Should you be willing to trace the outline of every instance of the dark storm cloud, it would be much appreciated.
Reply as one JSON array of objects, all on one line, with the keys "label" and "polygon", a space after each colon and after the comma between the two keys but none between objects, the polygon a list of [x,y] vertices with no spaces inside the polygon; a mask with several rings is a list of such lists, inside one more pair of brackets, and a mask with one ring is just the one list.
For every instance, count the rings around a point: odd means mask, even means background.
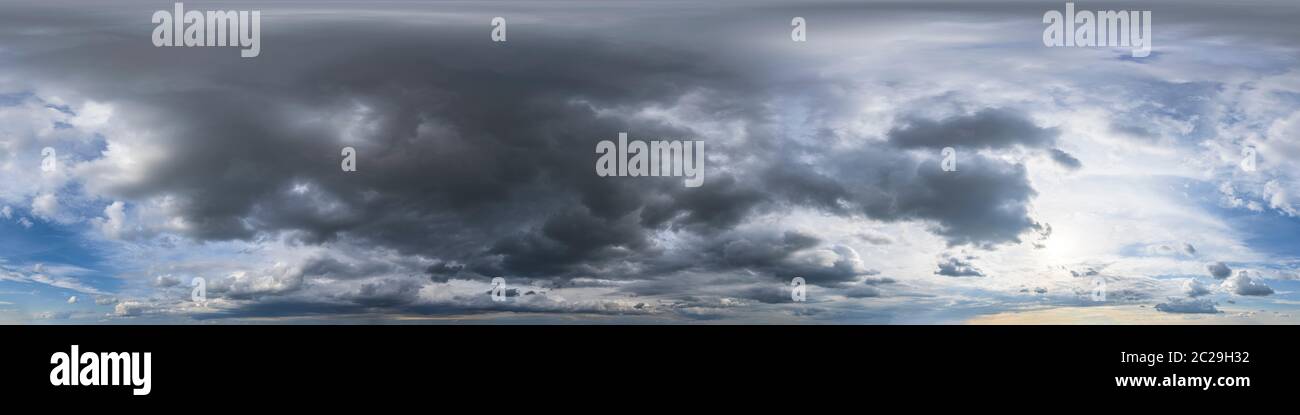
[{"label": "dark storm cloud", "polygon": [[878,288],[864,285],[865,286],[857,286],[847,289],[842,292],[846,297],[853,298],[867,298],[878,297],[882,294]]},{"label": "dark storm cloud", "polygon": [[1223,279],[1228,278],[1232,273],[1232,269],[1222,262],[1215,262],[1206,265],[1207,270],[1211,276],[1217,279]]},{"label": "dark storm cloud", "polygon": [[[344,242],[430,258],[434,265],[405,266],[317,257],[297,271],[278,272],[273,288],[240,285],[238,281],[215,280],[209,291],[232,298],[259,298],[295,292],[306,278],[348,280],[419,269],[434,281],[504,275],[528,278],[654,278],[703,270],[779,282],[799,275],[815,286],[850,287],[850,297],[871,297],[879,292],[852,284],[877,272],[862,267],[855,251],[797,232],[752,233],[737,230],[751,215],[806,207],[849,218],[925,222],[951,245],[998,246],[1047,229],[1028,214],[1033,191],[1024,166],[973,152],[961,153],[958,172],[941,171],[935,149],[950,146],[966,149],[1051,148],[1060,132],[1038,126],[1014,108],[990,108],[937,120],[907,118],[880,140],[860,140],[860,147],[837,153],[784,136],[768,103],[793,93],[834,113],[854,110],[825,87],[780,81],[814,79],[815,68],[774,80],[765,68],[788,68],[737,52],[726,55],[691,43],[653,44],[654,23],[628,22],[615,33],[558,25],[512,25],[509,43],[488,43],[486,14],[414,24],[383,24],[365,19],[310,18],[292,13],[265,13],[262,56],[245,60],[222,48],[153,48],[148,41],[150,4],[98,17],[72,10],[20,9],[0,20],[33,24],[64,16],[86,29],[71,44],[3,30],[6,41],[28,45],[20,59],[4,61],[4,69],[29,77],[35,85],[71,90],[115,105],[117,117],[152,134],[150,145],[166,150],[166,157],[150,161],[140,180],[102,181],[106,193],[132,201],[171,197],[190,237],[206,241],[258,238],[281,233],[304,245]],[[637,139],[703,140],[709,156],[704,187],[688,188],[671,178],[600,178],[593,173],[595,142],[615,138],[622,131]],[[689,122],[673,123],[633,115],[647,108],[670,108],[744,126],[744,137],[712,137]],[[363,307],[397,307],[413,298],[414,286],[386,278],[345,294]],[[665,249],[652,236],[666,231],[689,236],[685,249]],[[341,147],[357,148],[358,172],[339,171]],[[775,300],[773,288],[761,288],[741,297]],[[828,262],[810,261],[810,254],[831,258]]]},{"label": "dark storm cloud", "polygon": [[[276,34],[268,20],[266,38],[284,49],[247,61],[221,59],[218,52],[155,49],[143,42],[115,42],[109,47],[141,59],[80,76],[79,90],[121,101],[134,121],[161,130],[173,153],[140,182],[115,183],[111,191],[127,197],[174,196],[196,239],[247,239],[259,232],[293,231],[305,243],[329,242],[343,234],[410,252],[476,260],[482,269],[516,273],[560,274],[573,264],[595,262],[619,255],[610,251],[644,249],[644,230],[667,224],[704,229],[730,227],[764,196],[724,175],[712,175],[706,189],[679,189],[664,179],[656,183],[603,179],[592,174],[594,142],[627,130],[639,137],[706,139],[691,131],[652,122],[632,122],[596,114],[586,103],[622,110],[671,105],[685,93],[700,91],[718,96],[709,104],[734,116],[750,114],[751,91],[759,89],[725,73],[727,64],[683,51],[651,55],[594,41],[575,49],[570,39],[544,34],[515,38],[507,46],[484,43],[479,28],[453,24],[424,28],[370,26],[351,22],[329,22],[329,27],[284,27]],[[88,47],[83,52],[34,56],[29,65],[44,68],[106,57]],[[358,143],[347,142],[330,121],[353,116],[365,128]],[[359,172],[350,176],[338,170],[338,151],[346,144],[359,149]],[[205,85],[215,82],[221,87],[200,90],[128,89],[149,84]],[[288,191],[299,182],[313,186],[303,195]],[[179,57],[193,58],[193,65],[173,60]]]},{"label": "dark storm cloud", "polygon": [[890,142],[902,148],[923,148],[940,149],[946,147],[980,149],[1003,148],[1015,145],[1036,148],[1044,147],[1053,144],[1060,133],[1057,128],[1041,128],[1017,112],[1004,109],[985,109],[970,115],[960,115],[937,121],[917,118],[909,118],[904,125],[889,131]]},{"label": "dark storm cloud", "polygon": [[1212,118],[1204,115],[1215,111],[1209,98],[1222,94],[1222,84],[1203,82],[1175,82],[1156,79],[1138,78],[1119,81],[1112,88],[1122,88],[1133,102],[1134,108],[1112,114],[1109,127],[1112,133],[1144,142],[1157,143],[1170,139],[1180,142],[1196,142],[1214,137],[1215,123]]},{"label": "dark storm cloud", "polygon": [[936,221],[935,232],[947,238],[950,244],[971,244],[984,246],[1012,242],[1019,243],[1024,232],[1043,232],[1047,229],[1028,215],[1030,199],[1036,192],[1029,183],[1025,166],[1018,164],[1014,165],[976,155],[969,155],[963,158],[958,172],[943,172],[936,163],[924,162],[919,165],[912,182],[897,188],[893,205],[888,208],[880,205],[871,206],[905,218],[928,219]]}]

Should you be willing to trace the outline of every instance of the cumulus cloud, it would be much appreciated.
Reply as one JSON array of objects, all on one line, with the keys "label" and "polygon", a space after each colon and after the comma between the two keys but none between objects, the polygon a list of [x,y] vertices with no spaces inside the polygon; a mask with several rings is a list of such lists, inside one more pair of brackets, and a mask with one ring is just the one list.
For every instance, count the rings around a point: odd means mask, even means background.
[{"label": "cumulus cloud", "polygon": [[61,217],[58,199],[54,194],[46,193],[37,196],[32,200],[31,209],[32,214],[46,220],[55,220]]},{"label": "cumulus cloud", "polygon": [[968,256],[964,257],[952,256],[948,256],[940,261],[938,265],[938,270],[934,273],[937,275],[956,277],[983,277],[985,274],[968,261],[974,259],[974,257]]}]

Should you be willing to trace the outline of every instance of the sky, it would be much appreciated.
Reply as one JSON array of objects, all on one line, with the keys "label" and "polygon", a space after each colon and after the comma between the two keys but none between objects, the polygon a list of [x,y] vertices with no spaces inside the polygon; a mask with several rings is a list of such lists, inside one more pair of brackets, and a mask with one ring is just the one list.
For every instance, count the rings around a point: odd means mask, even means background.
[{"label": "sky", "polygon": [[[1223,4],[1207,1],[1076,2],[1075,10],[1151,10],[1151,54],[1141,57],[1129,46],[1048,47],[1045,13],[1066,10],[1065,1],[872,2],[572,2],[184,2],[187,10],[260,10],[260,54],[241,58],[238,47],[156,47],[152,16],[175,2],[18,1],[0,4],[0,324],[1297,324],[1300,320],[1300,74],[1300,5],[1281,0]],[[702,142],[703,183],[691,188],[679,177],[601,176],[597,144],[622,134],[633,140]],[[495,16],[505,18],[504,42],[493,38]],[[344,147],[355,151],[355,172],[345,169]]]}]

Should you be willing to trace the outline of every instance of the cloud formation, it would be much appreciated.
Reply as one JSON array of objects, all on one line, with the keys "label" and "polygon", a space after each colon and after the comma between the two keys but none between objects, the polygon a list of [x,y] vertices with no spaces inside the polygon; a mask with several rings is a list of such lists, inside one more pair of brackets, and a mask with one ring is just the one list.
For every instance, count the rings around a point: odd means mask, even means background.
[{"label": "cloud formation", "polygon": [[[117,318],[175,315],[208,318],[361,314],[581,313],[702,319],[742,318],[746,312],[861,321],[907,321],[899,314],[960,303],[968,310],[1013,306],[1021,294],[1052,305],[1079,302],[1078,276],[1106,276],[1114,301],[1141,302],[1181,292],[1192,298],[1212,294],[1189,274],[1206,271],[1236,295],[1263,296],[1274,292],[1262,281],[1197,256],[1220,258],[1247,269],[1286,256],[1286,249],[1256,249],[1254,232],[1283,234],[1290,228],[1252,229],[1209,212],[1202,199],[1272,218],[1294,218],[1295,183],[1281,154],[1298,154],[1285,140],[1298,124],[1285,97],[1299,89],[1290,62],[1251,58],[1224,77],[1199,37],[1157,54],[1160,65],[1118,60],[1102,51],[1023,49],[1039,25],[1023,5],[954,5],[955,13],[934,13],[926,7],[812,3],[797,5],[822,32],[847,45],[790,44],[769,21],[788,21],[788,6],[739,8],[717,25],[720,9],[626,4],[627,10],[511,5],[511,41],[491,44],[483,31],[498,10],[483,6],[339,4],[267,4],[264,49],[254,60],[207,48],[152,48],[140,28],[154,5],[105,6],[5,5],[0,24],[0,50],[1,216],[6,230],[32,230],[18,245],[71,251],[48,240],[79,238],[87,251],[52,259],[18,251],[1,263],[5,282],[40,287],[61,299],[75,291]],[[679,178],[597,176],[595,144],[621,133],[637,139],[703,141],[707,181],[701,188],[682,187]],[[1287,25],[1221,26],[1205,36],[1248,33],[1288,43],[1297,32]],[[1240,144],[1224,137],[1243,137],[1265,151],[1257,177],[1239,173]],[[1191,4],[1169,27],[1197,28],[1213,14]],[[790,280],[805,278],[813,300],[791,308]],[[43,262],[80,263],[86,271],[28,272],[28,265]],[[37,168],[43,146],[58,148],[60,169],[46,173]],[[507,304],[486,296],[494,276],[508,279]],[[341,171],[340,149],[356,149],[358,171]],[[195,278],[206,280],[207,304],[188,301]],[[582,24],[548,24],[558,15],[584,15]],[[1169,301],[1160,311],[1216,308]],[[931,33],[914,33],[917,21],[940,22]],[[954,148],[955,172],[944,168],[947,147]]]},{"label": "cloud formation", "polygon": [[1261,280],[1251,277],[1248,271],[1244,270],[1240,270],[1237,274],[1224,281],[1222,285],[1226,290],[1237,295],[1248,296],[1265,296],[1273,294],[1275,292]]},{"label": "cloud formation", "polygon": [[1217,308],[1215,303],[1208,299],[1194,299],[1170,298],[1167,302],[1157,304],[1155,307],[1156,310],[1169,313],[1211,314],[1220,312]]}]

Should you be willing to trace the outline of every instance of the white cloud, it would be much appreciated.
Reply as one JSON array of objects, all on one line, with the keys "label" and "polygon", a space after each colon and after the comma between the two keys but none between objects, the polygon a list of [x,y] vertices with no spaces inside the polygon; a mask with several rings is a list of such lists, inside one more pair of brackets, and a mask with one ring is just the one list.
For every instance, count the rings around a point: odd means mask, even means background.
[{"label": "white cloud", "polygon": [[[1259,74],[1227,57],[1191,49],[1160,56],[1159,66],[1118,61],[1106,50],[1007,49],[1002,45],[1023,43],[1016,19],[967,22],[955,14],[952,20],[930,21],[924,33],[899,29],[915,22],[881,17],[878,25],[824,26],[823,37],[845,36],[866,41],[799,51],[799,56],[829,61],[816,75],[843,82],[834,87],[850,105],[816,105],[834,113],[820,124],[803,119],[814,115],[797,113],[779,127],[801,132],[832,131],[831,145],[853,147],[880,136],[908,111],[927,113],[961,112],[986,107],[1024,107],[1040,124],[1061,127],[1066,148],[1090,168],[1068,175],[1013,150],[996,156],[1027,166],[1038,195],[1033,216],[1052,224],[1054,232],[1042,250],[1017,245],[979,254],[979,269],[966,257],[949,259],[938,267],[959,275],[990,275],[986,278],[936,278],[934,255],[948,248],[921,223],[883,223],[799,211],[757,218],[740,226],[803,225],[825,246],[792,255],[799,264],[825,267],[841,262],[854,271],[877,269],[899,281],[898,288],[858,287],[843,293],[866,298],[888,297],[897,289],[946,304],[974,298],[992,304],[986,293],[1021,286],[1043,288],[1045,301],[1074,301],[1067,297],[1084,279],[1069,276],[1061,267],[1103,264],[1115,298],[1145,301],[1160,294],[1181,292],[1196,298],[1211,291],[1198,280],[1156,280],[1151,275],[1203,275],[1207,259],[1220,258],[1245,266],[1274,259],[1249,247],[1250,236],[1193,202],[1186,189],[1163,180],[1216,184],[1227,207],[1296,216],[1294,165],[1300,116],[1283,98],[1298,88],[1297,72],[1269,70]],[[31,202],[31,216],[64,222],[71,211],[113,200],[98,217],[86,222],[107,239],[131,240],[130,250],[109,254],[127,269],[160,268],[120,277],[135,291],[116,304],[117,315],[138,315],[145,310],[186,310],[186,306],[151,302],[152,289],[178,286],[181,278],[208,275],[210,293],[241,305],[272,297],[334,304],[365,298],[399,297],[418,286],[418,304],[491,309],[482,281],[453,280],[441,285],[428,282],[421,271],[435,259],[348,246],[349,241],[291,246],[273,235],[261,240],[199,244],[169,237],[187,230],[182,210],[166,195],[139,201],[128,189],[158,175],[156,168],[168,160],[170,132],[125,124],[128,115],[149,121],[147,109],[78,97],[71,91],[59,91],[67,100],[46,97],[47,102],[67,105],[75,115],[47,107],[39,97],[0,110],[0,166],[7,181],[0,189],[0,201]],[[606,287],[555,289],[547,296],[521,298],[517,310],[644,310],[645,299],[607,298],[633,282],[612,279]],[[746,139],[729,118],[681,108],[705,107],[709,94],[686,94],[687,106],[643,108],[637,116],[692,130],[715,141]],[[31,168],[41,146],[71,148],[88,140],[89,132],[102,132],[104,139],[65,170],[87,193],[68,194],[61,175],[41,179]],[[1247,296],[1273,292],[1262,281],[1219,265],[1210,269],[1227,291]],[[1127,113],[1140,114],[1155,137],[1147,143],[1106,129],[1111,118]],[[355,275],[314,275],[303,269],[310,258],[325,254],[346,264],[377,263],[373,268],[356,267]],[[1259,143],[1266,173],[1248,177],[1237,170],[1241,141]],[[17,274],[16,281],[66,286],[79,283],[75,276],[36,271],[35,275]],[[1226,96],[1204,93],[1162,96],[1161,88],[1179,88],[1201,82],[1221,84]],[[1168,312],[1215,312],[1213,302],[1172,300],[1156,307]],[[711,302],[734,305],[728,294],[764,284],[750,280],[720,288]],[[1187,115],[1177,104],[1202,101],[1212,110]],[[349,140],[365,141],[370,131],[344,131]],[[962,71],[938,71],[922,77],[918,68],[957,68]],[[1213,132],[1203,145],[1182,145],[1199,139],[1190,135]],[[655,243],[687,239],[672,230]],[[163,233],[159,241],[137,241],[139,235]],[[327,209],[331,203],[307,203],[312,208]],[[14,214],[7,205],[0,215],[9,220]],[[888,65],[906,55],[909,65]],[[310,196],[319,186],[300,187]],[[31,221],[21,216],[18,223],[31,228]],[[1160,111],[1140,112],[1147,105]],[[615,276],[595,274],[597,280]]]},{"label": "white cloud", "polygon": [[121,239],[125,223],[125,206],[123,202],[119,201],[115,201],[104,209],[104,218],[97,218],[94,222],[94,224],[106,238],[113,239]]},{"label": "white cloud", "polygon": [[75,126],[93,130],[93,129],[104,126],[112,118],[114,111],[113,105],[92,101],[88,101],[76,111],[76,115],[68,119],[68,123]]},{"label": "white cloud", "polygon": [[1183,292],[1190,297],[1197,297],[1209,294],[1211,293],[1210,288],[1201,283],[1198,279],[1193,278],[1186,281],[1183,286]]}]

